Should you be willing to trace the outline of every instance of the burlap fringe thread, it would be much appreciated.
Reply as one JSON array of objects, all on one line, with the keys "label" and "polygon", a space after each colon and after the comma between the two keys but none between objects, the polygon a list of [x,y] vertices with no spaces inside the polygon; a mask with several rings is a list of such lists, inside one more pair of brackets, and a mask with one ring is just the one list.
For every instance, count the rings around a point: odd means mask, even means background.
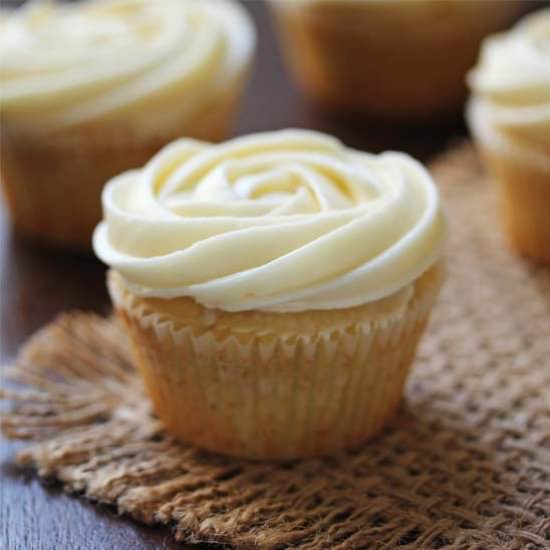
[{"label": "burlap fringe thread", "polygon": [[65,315],[38,333],[23,349],[15,366],[5,370],[4,377],[27,389],[5,390],[2,396],[12,402],[11,412],[3,417],[3,430],[8,437],[39,440],[18,455],[17,463],[37,469],[39,475],[56,478],[69,490],[114,506],[141,522],[174,525],[177,540],[220,542],[237,548],[368,549],[548,549],[550,540],[550,270],[528,264],[512,254],[504,244],[494,218],[491,189],[482,182],[479,168],[470,147],[463,147],[447,155],[432,167],[448,202],[452,223],[452,237],[449,249],[449,280],[433,319],[407,389],[407,406],[384,435],[357,451],[330,459],[304,461],[285,466],[246,462],[212,456],[184,446],[166,437],[152,414],[130,361],[127,342],[114,321],[80,313]]}]

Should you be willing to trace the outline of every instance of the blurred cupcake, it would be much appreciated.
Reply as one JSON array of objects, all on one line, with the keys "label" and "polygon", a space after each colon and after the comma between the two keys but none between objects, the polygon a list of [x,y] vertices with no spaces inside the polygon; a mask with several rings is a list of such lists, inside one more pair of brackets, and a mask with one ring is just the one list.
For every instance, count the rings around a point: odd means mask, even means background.
[{"label": "blurred cupcake", "polygon": [[109,277],[110,294],[129,334],[138,363],[157,412],[170,432],[191,444],[222,453],[258,459],[286,459],[330,453],[359,444],[378,432],[393,415],[401,400],[406,375],[442,281],[442,268],[439,258],[445,234],[445,223],[436,186],[422,166],[406,155],[391,152],[376,156],[345,148],[339,141],[323,134],[296,130],[246,136],[216,146],[191,140],[178,140],[154,157],[145,168],[115,177],[103,191],[104,222],[95,230],[94,247],[98,256],[112,268]]},{"label": "blurred cupcake", "polygon": [[306,94],[318,102],[331,108],[362,112],[376,117],[394,119],[425,119],[458,109],[465,96],[464,76],[475,60],[481,40],[487,34],[508,26],[522,9],[520,0],[501,1],[487,0],[468,1],[462,0],[270,0],[279,25],[280,34],[292,72]]},{"label": "blurred cupcake", "polygon": [[2,11],[0,15],[0,116],[2,128],[1,153],[1,177],[5,195],[14,224],[22,232],[35,238],[60,245],[89,248],[92,231],[101,217],[100,194],[104,183],[118,172],[142,165],[165,144],[182,135],[211,140],[221,140],[227,132],[243,88],[254,47],[254,32],[250,21],[240,6],[231,0],[202,1],[194,0],[90,0],[76,4],[33,2],[16,11]]},{"label": "blurred cupcake", "polygon": [[550,8],[533,13],[526,17],[509,32],[491,37],[484,42],[478,65],[468,77],[473,94],[467,109],[467,119],[478,147],[497,187],[506,230],[512,242],[518,250],[536,260],[550,262]]}]

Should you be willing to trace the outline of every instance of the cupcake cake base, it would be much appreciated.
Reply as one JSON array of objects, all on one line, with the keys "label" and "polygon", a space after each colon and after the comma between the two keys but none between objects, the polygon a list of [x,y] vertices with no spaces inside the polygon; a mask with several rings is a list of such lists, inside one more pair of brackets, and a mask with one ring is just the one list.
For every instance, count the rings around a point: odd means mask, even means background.
[{"label": "cupcake cake base", "polygon": [[509,241],[518,251],[536,261],[550,263],[550,157],[535,149],[530,148],[493,127],[488,117],[484,104],[476,100],[471,100],[467,110],[467,117],[479,151],[490,174],[497,191],[501,218]]},{"label": "cupcake cake base", "polygon": [[338,111],[359,112],[372,118],[410,122],[427,122],[438,116],[451,116],[458,110],[466,95],[465,74],[475,61],[481,40],[487,34],[507,27],[522,11],[521,1],[489,2],[485,0],[475,2],[419,0],[414,2],[361,2],[346,0],[285,1],[273,0],[271,5],[289,66],[295,79],[307,96],[322,106]]},{"label": "cupcake cake base", "polygon": [[340,310],[293,313],[243,312],[231,313],[205,308],[189,298],[166,300],[136,297],[117,272],[109,272],[109,288],[116,308],[128,331],[136,359],[157,413],[169,431],[185,442],[219,453],[249,458],[282,460],[330,454],[342,449],[353,448],[378,433],[398,408],[409,368],[443,279],[443,267],[439,262],[411,285],[393,296],[364,306]]},{"label": "cupcake cake base", "polygon": [[537,261],[550,263],[550,164],[545,168],[527,160],[504,155],[488,147],[482,147],[481,152],[491,172],[498,191],[498,197],[503,223],[511,244],[521,253]]},{"label": "cupcake cake base", "polygon": [[154,131],[139,132],[123,125],[108,128],[103,125],[94,125],[37,133],[22,131],[7,124],[3,125],[1,145],[1,183],[12,221],[20,233],[34,240],[56,246],[84,250],[90,250],[92,232],[101,218],[101,192],[105,183],[112,177],[129,169],[141,167],[166,144],[184,135],[186,131],[196,139],[217,142],[228,135],[242,89],[240,82],[231,93],[228,89],[226,96],[211,102],[191,121],[178,125],[172,121],[170,128]]}]

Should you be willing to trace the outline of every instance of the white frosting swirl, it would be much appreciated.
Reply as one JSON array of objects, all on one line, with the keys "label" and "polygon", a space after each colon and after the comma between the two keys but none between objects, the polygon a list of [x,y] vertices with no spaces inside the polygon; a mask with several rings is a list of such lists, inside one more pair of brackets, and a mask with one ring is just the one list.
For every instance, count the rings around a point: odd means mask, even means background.
[{"label": "white frosting swirl", "polygon": [[237,138],[216,146],[184,138],[166,147],[141,170],[127,172],[111,180],[103,191],[104,220],[94,232],[95,253],[124,277],[134,292],[146,296],[167,298],[189,295],[204,305],[230,311],[259,310],[288,311],[345,308],[384,298],[406,287],[434,263],[441,251],[446,229],[438,191],[427,171],[408,155],[390,152],[377,156],[345,148],[338,140],[312,131],[288,130]]},{"label": "white frosting swirl", "polygon": [[70,125],[89,122],[99,117],[141,123],[158,123],[163,119],[183,122],[216,95],[223,94],[227,87],[240,79],[250,60],[254,44],[254,30],[242,7],[230,0],[89,0],[75,4],[63,4],[43,0],[32,2],[15,11],[3,10],[0,15],[0,105],[4,116],[19,122],[29,122],[33,125]]},{"label": "white frosting swirl", "polygon": [[481,133],[488,134],[491,130],[514,140],[518,144],[550,155],[550,7],[536,12],[524,18],[509,32],[492,36],[485,40],[477,67],[469,74],[469,83],[474,93],[474,98],[469,110],[471,122]]}]

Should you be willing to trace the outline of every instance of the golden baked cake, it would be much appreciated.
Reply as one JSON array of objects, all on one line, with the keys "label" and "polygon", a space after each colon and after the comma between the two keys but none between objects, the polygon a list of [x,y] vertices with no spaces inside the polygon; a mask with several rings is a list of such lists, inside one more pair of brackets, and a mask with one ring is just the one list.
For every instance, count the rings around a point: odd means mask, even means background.
[{"label": "golden baked cake", "polygon": [[508,27],[522,10],[522,1],[466,0],[270,0],[276,18],[284,52],[295,79],[307,95],[316,102],[333,109],[359,112],[378,118],[403,121],[426,120],[458,110],[466,95],[465,74],[474,64],[481,39],[489,33]]},{"label": "golden baked cake", "polygon": [[527,16],[508,32],[489,37],[483,44],[478,64],[469,76],[472,96],[467,109],[467,118],[475,141],[496,186],[505,228],[512,244],[522,253],[536,260],[550,263],[550,9],[546,8]]},{"label": "golden baked cake", "polygon": [[443,279],[441,253],[447,229],[437,188],[426,170],[409,156],[395,152],[373,155],[349,149],[333,137],[305,130],[290,130],[240,137],[218,145],[182,139],[166,147],[141,170],[131,171],[112,179],[103,192],[104,219],[93,237],[96,254],[112,268],[107,281],[113,302],[128,332],[138,364],[158,414],[170,432],[190,444],[221,453],[257,459],[286,459],[327,454],[360,444],[381,430],[399,406],[407,373]]},{"label": "golden baked cake", "polygon": [[1,152],[1,181],[13,221],[20,231],[37,239],[60,245],[89,248],[92,230],[101,218],[100,193],[105,182],[121,171],[142,165],[166,143],[184,135],[216,141],[224,138],[243,90],[254,47],[255,38],[251,21],[238,3],[231,0],[88,0],[80,3],[32,2],[17,10],[1,10],[0,15],[0,120],[2,127]]}]

